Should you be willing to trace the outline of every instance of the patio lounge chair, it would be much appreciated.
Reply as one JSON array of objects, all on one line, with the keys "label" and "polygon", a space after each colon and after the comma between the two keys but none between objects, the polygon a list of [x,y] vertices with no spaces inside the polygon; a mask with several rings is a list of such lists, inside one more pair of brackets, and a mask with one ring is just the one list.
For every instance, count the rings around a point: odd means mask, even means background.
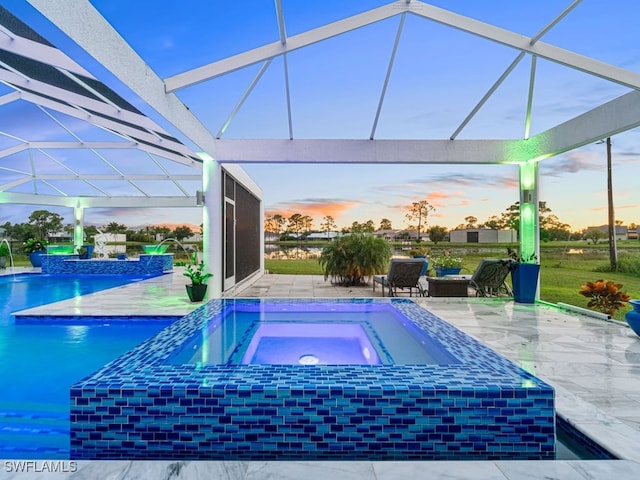
[{"label": "patio lounge chair", "polygon": [[382,287],[382,293],[385,297],[385,287],[387,288],[390,296],[397,296],[400,291],[408,290],[411,297],[415,288],[417,296],[423,296],[424,292],[422,287],[419,282],[425,259],[419,258],[412,258],[408,259],[393,259],[392,258],[387,275],[373,275],[373,290],[375,291],[376,287],[376,283],[380,283]]},{"label": "patio lounge chair", "polygon": [[483,259],[474,272],[470,280],[470,286],[475,289],[476,297],[503,296],[513,296],[512,291],[505,281],[510,272],[509,265],[509,260],[493,259]]}]

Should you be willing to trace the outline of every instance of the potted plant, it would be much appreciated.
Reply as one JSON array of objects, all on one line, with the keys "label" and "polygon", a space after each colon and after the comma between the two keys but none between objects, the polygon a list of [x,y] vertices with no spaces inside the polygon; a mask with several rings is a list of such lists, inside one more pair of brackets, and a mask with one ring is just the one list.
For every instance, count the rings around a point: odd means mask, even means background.
[{"label": "potted plant", "polygon": [[436,272],[436,277],[442,277],[446,275],[458,275],[462,269],[463,261],[462,257],[457,257],[451,256],[449,252],[446,252],[442,255],[437,256],[430,258]]},{"label": "potted plant", "polygon": [[519,303],[533,303],[535,302],[540,266],[537,262],[537,256],[533,254],[522,256],[516,251],[509,248],[507,250],[509,258],[509,268],[511,272],[514,300]]},{"label": "potted plant", "polygon": [[9,247],[8,247],[6,243],[1,243],[0,246],[0,268],[4,269],[5,267],[6,269],[6,260],[10,255]]},{"label": "potted plant", "polygon": [[186,265],[186,270],[183,274],[191,279],[191,284],[187,284],[186,287],[187,293],[191,302],[199,302],[203,300],[207,289],[206,280],[214,275],[204,271],[205,266],[203,262],[198,262],[197,252],[194,252],[190,259],[190,263]]},{"label": "potted plant", "polygon": [[334,284],[346,286],[356,286],[366,284],[366,278],[386,271],[392,255],[391,247],[384,239],[364,234],[352,234],[336,238],[324,247],[318,260],[324,274],[325,282],[330,276]]},{"label": "potted plant", "polygon": [[44,240],[31,238],[23,243],[24,252],[28,255],[32,266],[37,267],[42,267],[42,261],[40,255],[46,252],[45,246],[49,243]]}]

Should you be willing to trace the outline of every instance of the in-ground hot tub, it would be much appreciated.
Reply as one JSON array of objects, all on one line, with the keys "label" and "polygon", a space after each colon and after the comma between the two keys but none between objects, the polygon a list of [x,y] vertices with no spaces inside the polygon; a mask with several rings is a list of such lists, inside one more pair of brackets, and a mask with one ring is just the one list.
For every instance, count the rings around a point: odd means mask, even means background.
[{"label": "in-ground hot tub", "polygon": [[[164,459],[323,460],[366,459],[370,460],[553,459],[555,436],[554,392],[553,388],[408,299],[317,300],[219,299],[206,304],[71,389],[71,456],[76,459]],[[339,344],[340,355],[331,352],[331,343]]]}]

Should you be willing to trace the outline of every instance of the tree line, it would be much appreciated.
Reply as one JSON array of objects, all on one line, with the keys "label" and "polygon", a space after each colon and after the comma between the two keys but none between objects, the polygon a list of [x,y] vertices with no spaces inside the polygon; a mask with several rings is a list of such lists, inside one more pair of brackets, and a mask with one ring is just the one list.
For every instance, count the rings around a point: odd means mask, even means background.
[{"label": "tree line", "polygon": [[[45,210],[36,210],[30,214],[27,222],[13,224],[6,222],[0,226],[5,230],[5,236],[15,241],[23,242],[31,238],[49,241],[53,235],[62,232],[73,238],[74,224],[64,223],[64,217],[56,213]],[[111,222],[101,227],[90,225],[84,225],[84,234],[87,241],[99,233],[126,234],[128,241],[139,242],[154,242],[157,237],[166,238],[174,238],[181,241],[194,235],[192,228],[186,225],[179,226],[173,229],[163,226],[147,226],[138,230],[129,229],[126,225],[115,222]]]},{"label": "tree line", "polygon": [[[275,234],[282,238],[293,236],[298,237],[312,233],[326,233],[338,231],[335,219],[329,215],[323,217],[319,229],[314,229],[314,222],[312,217],[298,213],[294,213],[288,218],[280,214],[265,217],[264,227],[265,231]],[[586,239],[596,243],[607,235],[598,229],[572,231],[571,226],[561,221],[552,211],[545,201],[540,201],[538,207],[540,230],[540,240],[545,241],[562,241]],[[438,225],[428,226],[429,215],[435,212],[435,207],[426,200],[420,200],[407,207],[407,211],[405,215],[406,229],[416,231],[419,239],[422,232],[428,233],[431,240],[436,243],[445,239],[449,232],[448,228]],[[465,222],[458,225],[452,230],[484,228],[496,230],[511,230],[520,231],[520,202],[515,202],[498,215],[492,215],[485,222],[480,222],[476,216],[465,216]],[[372,219],[361,222],[354,221],[351,225],[340,229],[340,233],[371,233],[377,230],[393,230],[392,222],[384,217],[377,225]],[[630,228],[636,228],[636,224],[631,224]]]}]

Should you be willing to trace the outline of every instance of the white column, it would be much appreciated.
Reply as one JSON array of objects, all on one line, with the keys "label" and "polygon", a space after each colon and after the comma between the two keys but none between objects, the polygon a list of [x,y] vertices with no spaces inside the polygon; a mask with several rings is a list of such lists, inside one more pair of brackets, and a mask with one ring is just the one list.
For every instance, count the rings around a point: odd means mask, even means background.
[{"label": "white column", "polygon": [[77,205],[74,208],[74,244],[76,251],[84,244],[84,207]]},{"label": "white column", "polygon": [[539,212],[538,203],[538,180],[539,175],[537,162],[524,162],[519,165],[520,193],[520,254],[524,257],[530,258],[534,254],[539,262],[540,256]]},{"label": "white column", "polygon": [[207,298],[219,298],[223,292],[224,271],[222,263],[223,242],[222,235],[222,213],[223,209],[221,204],[222,194],[221,181],[222,175],[221,166],[209,156],[205,154],[199,154],[203,159],[203,192],[204,196],[203,215],[203,256],[207,271],[214,275],[208,281]]}]

